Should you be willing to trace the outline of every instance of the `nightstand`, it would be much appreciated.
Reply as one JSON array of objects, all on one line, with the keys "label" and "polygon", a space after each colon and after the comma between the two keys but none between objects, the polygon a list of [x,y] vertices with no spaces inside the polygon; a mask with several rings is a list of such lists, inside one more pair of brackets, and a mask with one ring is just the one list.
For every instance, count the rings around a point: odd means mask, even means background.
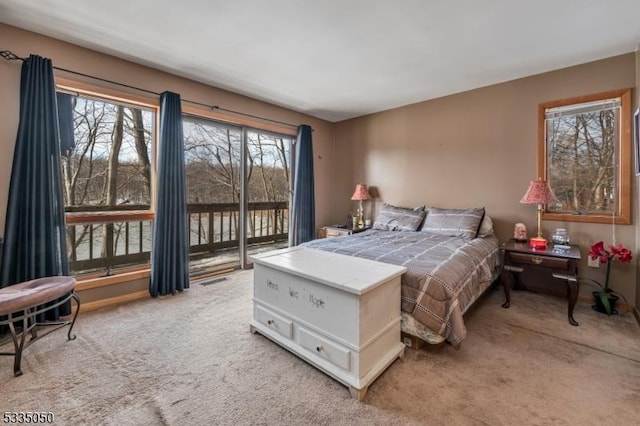
[{"label": "nightstand", "polygon": [[333,237],[337,237],[349,235],[365,231],[366,230],[371,229],[371,226],[362,228],[343,228],[332,226],[324,226],[325,233],[325,237],[329,238]]},{"label": "nightstand", "polygon": [[[579,326],[573,317],[573,313],[579,291],[578,271],[577,264],[581,257],[579,247],[575,246],[563,246],[564,248],[559,248],[550,243],[546,250],[532,249],[527,242],[519,242],[512,240],[501,245],[501,250],[503,254],[503,269],[501,277],[506,300],[502,307],[507,309],[510,305],[510,291],[514,282],[526,289],[535,289],[534,280],[545,280],[550,283],[567,283],[562,292],[568,299],[568,320],[571,325]],[[529,285],[526,284],[529,278]]]}]

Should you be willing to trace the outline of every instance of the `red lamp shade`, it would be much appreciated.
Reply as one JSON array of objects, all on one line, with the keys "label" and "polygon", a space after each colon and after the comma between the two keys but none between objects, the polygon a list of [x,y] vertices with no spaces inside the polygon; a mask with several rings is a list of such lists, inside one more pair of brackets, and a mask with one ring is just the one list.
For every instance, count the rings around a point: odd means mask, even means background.
[{"label": "red lamp shade", "polygon": [[520,201],[520,203],[527,204],[550,204],[555,203],[558,201],[553,191],[549,185],[547,181],[541,180],[537,180],[535,181],[531,181],[529,187],[524,195]]},{"label": "red lamp shade", "polygon": [[371,198],[367,188],[367,184],[360,183],[356,185],[355,190],[351,198],[351,200],[367,200]]}]

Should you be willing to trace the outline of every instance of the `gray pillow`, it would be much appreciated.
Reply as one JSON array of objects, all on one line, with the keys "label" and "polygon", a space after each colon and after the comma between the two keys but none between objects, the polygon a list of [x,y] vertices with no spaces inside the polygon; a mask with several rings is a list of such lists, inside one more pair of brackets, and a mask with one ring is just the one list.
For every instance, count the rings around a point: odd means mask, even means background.
[{"label": "gray pillow", "polygon": [[408,207],[395,206],[390,204],[385,203],[384,202],[383,207],[386,206],[393,207],[397,209],[407,210],[420,212],[421,211],[425,211],[425,205],[413,207],[414,208]]},{"label": "gray pillow", "polygon": [[426,214],[424,207],[420,210],[398,207],[387,204],[384,204],[381,209],[376,218],[373,225],[373,229],[395,231],[417,231],[419,228]]},{"label": "gray pillow", "polygon": [[448,236],[470,238],[476,238],[479,228],[485,212],[484,207],[480,208],[456,209],[429,208],[429,212],[421,229],[422,232],[430,232]]},{"label": "gray pillow", "polygon": [[489,236],[494,235],[492,218],[491,220],[490,216],[485,213],[484,217],[483,218],[479,227],[477,237],[479,237],[483,238]]}]

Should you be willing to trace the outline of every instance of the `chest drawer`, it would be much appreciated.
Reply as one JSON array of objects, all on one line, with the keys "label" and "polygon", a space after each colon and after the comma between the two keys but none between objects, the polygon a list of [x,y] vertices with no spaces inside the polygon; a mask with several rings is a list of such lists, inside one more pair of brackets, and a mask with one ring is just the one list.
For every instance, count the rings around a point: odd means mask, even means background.
[{"label": "chest drawer", "polygon": [[298,330],[299,336],[299,344],[303,347],[320,357],[347,371],[350,371],[350,350],[343,347],[304,328],[300,327]]},{"label": "chest drawer", "polygon": [[293,339],[293,323],[289,320],[262,307],[263,306],[255,305],[255,319],[259,322],[276,331],[283,336],[289,339]]},{"label": "chest drawer", "polygon": [[511,265],[536,266],[555,269],[568,270],[569,268],[569,259],[535,255],[523,253],[511,252],[509,255],[509,262]]}]

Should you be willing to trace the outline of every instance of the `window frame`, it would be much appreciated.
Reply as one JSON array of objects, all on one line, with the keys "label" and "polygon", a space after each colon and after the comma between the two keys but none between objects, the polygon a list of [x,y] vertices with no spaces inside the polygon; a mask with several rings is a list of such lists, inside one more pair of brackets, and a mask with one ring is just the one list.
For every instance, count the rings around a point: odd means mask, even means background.
[{"label": "window frame", "polygon": [[547,146],[545,122],[546,114],[546,109],[614,98],[620,98],[621,103],[620,110],[620,136],[617,146],[617,154],[619,167],[617,169],[617,201],[616,206],[617,210],[614,214],[596,213],[577,214],[571,213],[558,213],[545,210],[542,217],[546,220],[592,223],[600,223],[631,224],[632,186],[631,161],[631,89],[621,89],[542,103],[538,105],[538,135],[537,158],[537,175],[539,179],[547,180]]},{"label": "window frame", "polygon": [[[137,106],[151,111],[154,117],[153,137],[150,143],[152,156],[151,167],[151,186],[150,203],[148,209],[132,209],[132,206],[121,206],[117,210],[107,211],[91,211],[96,209],[88,205],[85,211],[78,211],[79,207],[74,207],[72,211],[68,211],[65,205],[65,224],[69,226],[78,225],[107,224],[121,222],[143,222],[155,220],[156,198],[157,152],[159,133],[159,100],[149,96],[142,96],[127,92],[85,82],[68,79],[60,76],[55,76],[55,90],[61,92],[93,99],[133,106]],[[150,263],[140,263],[134,265],[118,267],[105,277],[104,272],[96,271],[79,271],[73,274],[78,280],[88,284],[87,288],[100,287],[126,281],[131,272],[135,272],[143,278],[149,275]],[[136,279],[141,278],[136,275]]]},{"label": "window frame", "polygon": [[157,164],[156,160],[159,131],[159,101],[149,97],[145,97],[99,86],[58,77],[56,77],[56,90],[90,98],[141,107],[152,111],[154,115],[154,136],[152,141],[151,184],[150,204],[149,209],[141,210],[132,210],[125,207],[114,211],[104,211],[92,213],[90,208],[81,212],[71,212],[65,211],[65,218],[68,225],[88,224],[96,222],[109,223],[124,221],[146,221],[155,219],[155,204]]}]

